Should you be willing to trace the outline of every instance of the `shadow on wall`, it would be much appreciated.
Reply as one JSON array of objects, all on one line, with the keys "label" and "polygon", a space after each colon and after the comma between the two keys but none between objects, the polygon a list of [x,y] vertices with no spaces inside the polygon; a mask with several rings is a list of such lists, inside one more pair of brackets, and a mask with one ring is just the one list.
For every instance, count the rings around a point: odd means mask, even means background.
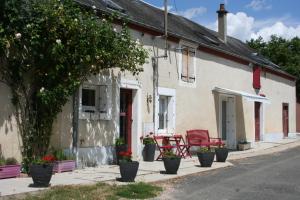
[{"label": "shadow on wall", "polygon": [[247,140],[246,131],[245,122],[245,118],[243,104],[243,98],[240,96],[239,95],[236,99],[236,128],[237,142],[241,141],[242,140]]},{"label": "shadow on wall", "polygon": [[92,167],[103,164],[112,164],[115,159],[115,153],[114,144],[115,140],[119,135],[119,99],[120,93],[119,88],[120,72],[116,75],[113,74],[113,70],[108,70],[101,74],[111,76],[112,91],[111,98],[111,120],[107,120],[93,119],[92,117],[88,119],[79,119],[78,144],[78,155],[79,167]]},{"label": "shadow on wall", "polygon": [[18,133],[18,129],[17,124],[15,117],[15,111],[14,107],[11,102],[11,95],[10,88],[6,85],[4,83],[0,83],[0,105],[1,103],[0,112],[0,143],[2,146],[2,152],[5,157],[14,157],[20,161],[21,157],[20,158],[21,153],[20,150],[22,142],[20,137]]},{"label": "shadow on wall", "polygon": [[[245,120],[243,104],[243,100],[241,96],[236,96],[236,119],[236,137],[237,143],[242,140],[246,140],[246,133]],[[218,136],[222,138],[221,132],[222,133],[220,125],[222,123],[218,122],[220,121],[220,117],[219,96],[220,94],[216,92],[213,92],[214,97],[215,109],[216,123],[218,134]]]}]

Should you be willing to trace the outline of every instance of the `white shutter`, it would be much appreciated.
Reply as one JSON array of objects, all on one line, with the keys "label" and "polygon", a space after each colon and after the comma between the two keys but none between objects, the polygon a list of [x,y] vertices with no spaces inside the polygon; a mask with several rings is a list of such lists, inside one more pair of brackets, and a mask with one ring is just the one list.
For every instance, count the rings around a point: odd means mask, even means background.
[{"label": "white shutter", "polygon": [[175,133],[175,98],[170,96],[169,98],[168,96],[168,126],[167,124],[168,128],[168,133]]},{"label": "white shutter", "polygon": [[195,65],[194,60],[195,62],[195,51],[193,50],[189,50],[188,63],[188,82],[194,82],[195,80],[195,71],[194,69]]},{"label": "white shutter", "polygon": [[112,90],[112,86],[110,85],[100,85],[99,88],[99,111],[100,119],[105,120],[111,120],[111,110],[112,104],[111,106]]},{"label": "white shutter", "polygon": [[189,63],[188,58],[188,48],[184,48],[183,50],[182,48],[182,63],[181,76],[181,80],[186,81],[188,81],[188,61]]}]

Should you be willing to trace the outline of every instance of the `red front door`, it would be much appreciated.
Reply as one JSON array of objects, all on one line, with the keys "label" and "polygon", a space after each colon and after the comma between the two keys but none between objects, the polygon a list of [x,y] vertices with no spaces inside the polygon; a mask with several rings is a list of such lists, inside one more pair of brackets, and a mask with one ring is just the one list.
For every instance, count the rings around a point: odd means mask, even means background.
[{"label": "red front door", "polygon": [[259,102],[255,102],[255,141],[260,141],[260,111],[261,103]]},{"label": "red front door", "polygon": [[128,146],[128,150],[131,151],[131,141],[132,133],[131,135],[132,129],[132,90],[122,89],[120,91],[120,137],[125,139],[125,141]]},{"label": "red front door", "polygon": [[289,116],[288,105],[289,104],[285,103],[283,105],[283,129],[284,137],[288,137],[289,127]]}]

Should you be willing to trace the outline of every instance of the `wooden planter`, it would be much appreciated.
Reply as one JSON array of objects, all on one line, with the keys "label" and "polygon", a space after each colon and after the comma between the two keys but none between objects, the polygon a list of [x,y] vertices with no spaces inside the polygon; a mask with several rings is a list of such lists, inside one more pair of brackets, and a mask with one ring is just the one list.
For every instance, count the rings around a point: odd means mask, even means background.
[{"label": "wooden planter", "polygon": [[238,150],[243,151],[250,149],[251,147],[250,143],[245,143],[247,144],[238,144]]},{"label": "wooden planter", "polygon": [[9,178],[17,177],[20,176],[20,171],[21,165],[3,165],[5,166],[0,166],[0,179]]},{"label": "wooden planter", "polygon": [[54,162],[53,171],[54,172],[59,173],[64,172],[71,171],[75,170],[75,161],[73,160],[65,160],[63,161],[58,161]]}]

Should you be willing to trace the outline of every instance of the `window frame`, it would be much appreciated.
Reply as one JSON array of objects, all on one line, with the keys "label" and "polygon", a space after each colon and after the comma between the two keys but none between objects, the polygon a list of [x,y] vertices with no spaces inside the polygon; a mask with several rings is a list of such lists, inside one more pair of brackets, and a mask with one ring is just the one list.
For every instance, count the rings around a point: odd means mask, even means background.
[{"label": "window frame", "polygon": [[[197,45],[185,41],[181,41],[179,47],[180,51],[179,52],[179,57],[178,74],[179,86],[190,87],[195,88],[196,86],[197,79],[196,62],[197,53],[198,53],[197,49]],[[186,49],[187,47],[189,53],[190,51],[194,52],[194,55],[192,61],[192,65],[190,68],[189,66],[190,70],[192,66],[193,71],[193,76],[190,76],[188,73],[190,72],[187,72],[187,78],[185,78],[189,81],[184,80],[182,76],[184,60],[183,55],[183,49]],[[188,58],[187,58],[188,60],[190,59]],[[193,81],[190,81],[191,80]]]}]

